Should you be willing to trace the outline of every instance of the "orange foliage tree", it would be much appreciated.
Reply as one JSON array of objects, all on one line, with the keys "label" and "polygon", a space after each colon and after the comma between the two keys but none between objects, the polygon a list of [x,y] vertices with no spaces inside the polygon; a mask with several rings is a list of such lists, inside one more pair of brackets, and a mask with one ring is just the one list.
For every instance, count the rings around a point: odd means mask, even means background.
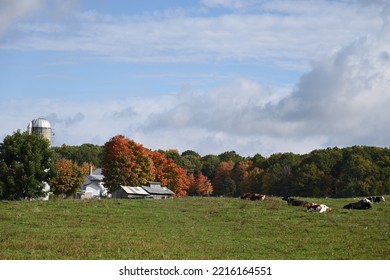
[{"label": "orange foliage tree", "polygon": [[166,158],[166,156],[156,151],[152,151],[145,148],[141,145],[129,139],[122,135],[117,135],[105,144],[104,149],[104,154],[102,164],[102,172],[104,176],[104,183],[111,191],[115,190],[119,185],[137,186],[148,183],[146,181],[158,181],[164,186],[166,186],[174,192],[176,197],[180,197],[186,195],[189,187],[188,179],[186,174],[186,170],[180,167],[171,159]]},{"label": "orange foliage tree", "polygon": [[50,180],[50,184],[52,188],[53,193],[56,195],[64,194],[64,195],[68,196],[76,192],[84,181],[84,175],[82,168],[72,161],[67,159],[60,159],[56,161],[57,171],[57,175]]},{"label": "orange foliage tree", "polygon": [[122,135],[117,135],[104,144],[104,152],[102,164],[102,173],[104,176],[104,183],[112,192],[120,185],[136,186],[148,183],[146,182],[153,179],[152,168],[152,162],[148,155],[147,150],[140,144],[136,143]]},{"label": "orange foliage tree", "polygon": [[209,179],[200,172],[198,172],[195,177],[192,173],[189,176],[190,189],[192,193],[203,196],[207,196],[213,193],[213,188],[212,184]]},{"label": "orange foliage tree", "polygon": [[213,181],[214,193],[217,195],[223,195],[232,196],[235,194],[236,190],[236,184],[234,180],[232,178],[232,174],[234,166],[234,162],[232,161],[226,162],[222,161],[218,166],[215,172],[215,175]]},{"label": "orange foliage tree", "polygon": [[167,187],[174,192],[176,197],[179,197],[187,195],[187,191],[189,188],[189,183],[186,170],[178,166],[172,159],[168,158],[160,152],[154,151],[150,151],[149,154],[153,164],[154,181],[160,181],[162,185]]}]

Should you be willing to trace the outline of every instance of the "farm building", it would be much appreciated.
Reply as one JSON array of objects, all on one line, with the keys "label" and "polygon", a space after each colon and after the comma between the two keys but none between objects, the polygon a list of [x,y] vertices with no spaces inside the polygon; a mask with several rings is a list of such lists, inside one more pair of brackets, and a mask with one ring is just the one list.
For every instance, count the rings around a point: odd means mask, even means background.
[{"label": "farm building", "polygon": [[123,198],[136,199],[138,198],[143,199],[148,198],[152,198],[142,187],[138,187],[124,186],[120,185],[117,189],[112,192],[112,198]]},{"label": "farm building", "polygon": [[166,187],[162,187],[159,182],[148,182],[148,186],[134,186],[136,187],[129,186],[120,186],[112,192],[112,198],[129,198],[131,199],[140,198],[165,199],[173,197],[174,193]]},{"label": "farm building", "polygon": [[107,195],[107,189],[103,184],[103,180],[104,176],[101,173],[101,169],[99,168],[94,171],[93,172],[91,167],[89,174],[87,175],[86,176],[84,184],[81,187],[82,192],[92,197],[106,197]]},{"label": "farm building", "polygon": [[148,182],[148,186],[140,186],[155,199],[165,199],[173,197],[174,193],[169,189],[166,187],[162,187],[160,182]]}]

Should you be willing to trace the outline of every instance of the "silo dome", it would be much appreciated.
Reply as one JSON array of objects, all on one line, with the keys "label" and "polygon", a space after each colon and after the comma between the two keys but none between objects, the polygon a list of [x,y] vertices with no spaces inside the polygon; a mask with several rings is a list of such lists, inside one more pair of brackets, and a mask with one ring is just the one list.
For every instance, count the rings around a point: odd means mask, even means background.
[{"label": "silo dome", "polygon": [[41,135],[47,139],[48,139],[51,146],[52,138],[52,130],[50,122],[44,118],[38,118],[33,120],[29,123],[29,124],[27,128],[29,133],[36,133]]}]

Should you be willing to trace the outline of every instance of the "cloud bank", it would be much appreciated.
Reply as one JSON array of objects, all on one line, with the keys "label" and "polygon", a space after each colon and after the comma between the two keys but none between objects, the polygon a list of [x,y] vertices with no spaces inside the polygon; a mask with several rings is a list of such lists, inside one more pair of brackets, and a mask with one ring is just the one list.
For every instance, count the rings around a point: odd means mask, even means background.
[{"label": "cloud bank", "polygon": [[[313,7],[309,4],[305,6],[293,5],[291,1],[262,2],[265,7],[275,14],[263,15],[239,14],[247,8],[239,5],[240,1],[204,0],[203,5],[212,8],[236,9],[241,12],[210,18],[195,17],[151,19],[143,18],[101,19],[97,13],[92,13],[77,32],[60,37],[58,41],[51,41],[51,33],[64,32],[60,25],[56,31],[51,25],[44,31],[41,24],[32,27],[32,34],[9,43],[5,48],[43,50],[81,51],[105,55],[127,61],[226,60],[230,57],[244,60],[259,59],[272,59],[273,63],[293,62],[294,66],[308,69],[294,86],[267,86],[248,78],[237,78],[226,84],[202,90],[181,91],[160,96],[146,97],[130,97],[122,100],[96,101],[81,104],[72,100],[39,100],[31,107],[32,100],[0,100],[0,107],[3,122],[2,131],[6,132],[19,127],[24,128],[33,117],[44,116],[52,122],[56,133],[55,145],[91,143],[103,144],[116,134],[123,134],[153,149],[165,149],[176,148],[182,151],[189,149],[197,151],[202,154],[218,154],[231,149],[248,156],[258,153],[265,155],[280,152],[306,153],[314,149],[332,146],[370,145],[387,146],[390,135],[388,128],[390,96],[390,9],[380,1],[350,5],[349,1],[335,2],[318,14],[313,14]],[[377,15],[367,26],[367,20],[355,15],[361,9]],[[18,25],[19,32],[26,32],[26,26]],[[291,16],[280,18],[279,12],[286,12]],[[347,5],[350,9],[343,13],[341,5]],[[307,32],[304,36],[300,33],[303,29]],[[360,28],[366,32],[356,32]]]}]

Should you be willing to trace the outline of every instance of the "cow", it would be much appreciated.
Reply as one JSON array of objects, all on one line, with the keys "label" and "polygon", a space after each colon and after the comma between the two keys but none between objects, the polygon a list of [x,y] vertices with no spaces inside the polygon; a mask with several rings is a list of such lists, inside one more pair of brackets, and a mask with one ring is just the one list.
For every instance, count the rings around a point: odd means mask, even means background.
[{"label": "cow", "polygon": [[363,210],[372,208],[371,203],[365,202],[361,200],[361,201],[356,202],[347,204],[342,208],[346,209],[356,209]]},{"label": "cow", "polygon": [[324,204],[320,204],[307,202],[302,206],[307,207],[307,212],[317,212],[321,213],[328,212],[332,211],[332,208],[329,207]]},{"label": "cow", "polygon": [[307,202],[305,201],[299,200],[295,198],[289,197],[284,197],[281,199],[287,201],[288,205],[295,206],[305,206],[303,205]]},{"label": "cow", "polygon": [[361,202],[368,203],[372,204],[373,202],[367,198],[363,198],[363,199],[358,202]]},{"label": "cow", "polygon": [[372,203],[377,203],[384,202],[385,200],[384,196],[371,196],[366,198],[364,198]]},{"label": "cow", "polygon": [[266,196],[262,194],[260,194],[248,192],[248,193],[243,194],[241,197],[241,199],[250,200],[254,201],[255,200],[265,200]]}]

